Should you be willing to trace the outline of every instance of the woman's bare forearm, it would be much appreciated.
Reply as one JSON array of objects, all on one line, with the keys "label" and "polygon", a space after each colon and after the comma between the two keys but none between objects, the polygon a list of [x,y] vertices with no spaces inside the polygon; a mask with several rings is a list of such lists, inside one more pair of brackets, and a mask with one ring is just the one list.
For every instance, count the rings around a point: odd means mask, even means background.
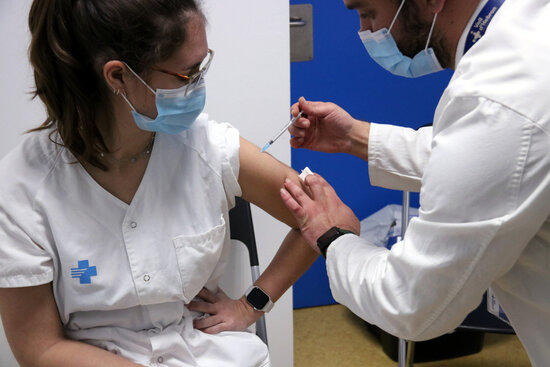
[{"label": "woman's bare forearm", "polygon": [[133,367],[142,365],[134,363],[124,358],[102,349],[82,342],[63,339],[52,345],[40,355],[38,356],[36,361],[30,361],[20,366],[24,367],[28,366],[49,367],[95,367],[99,366],[106,367]]},{"label": "woman's bare forearm", "polygon": [[319,255],[311,249],[298,229],[292,229],[287,235],[278,250],[272,261],[256,282],[257,285],[269,294],[273,301],[278,300],[299,278],[315,261]]},{"label": "woman's bare forearm", "polygon": [[77,341],[67,339],[64,335],[62,325],[53,295],[52,284],[48,283],[43,285],[17,288],[0,288],[0,312],[5,333],[13,353],[21,367],[85,367],[90,366],[123,367],[140,366],[121,357],[94,346]]}]

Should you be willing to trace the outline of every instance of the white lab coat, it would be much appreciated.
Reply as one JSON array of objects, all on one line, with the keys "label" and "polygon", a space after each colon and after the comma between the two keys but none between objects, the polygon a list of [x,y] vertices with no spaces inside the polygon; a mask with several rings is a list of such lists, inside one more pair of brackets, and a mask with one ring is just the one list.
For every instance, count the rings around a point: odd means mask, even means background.
[{"label": "white lab coat", "polygon": [[433,127],[418,131],[378,124],[371,124],[369,144],[369,170],[372,184],[395,189],[414,191],[420,189],[420,216],[412,220],[404,240],[389,250],[376,247],[353,235],[342,236],[328,248],[327,265],[331,289],[335,299],[366,320],[397,336],[413,340],[426,340],[453,330],[479,303],[486,288],[492,287],[535,367],[546,367],[550,358],[550,120],[550,3],[546,0],[507,0],[494,18],[485,35],[458,63],[455,73],[436,110]]},{"label": "white lab coat", "polygon": [[74,158],[68,150],[56,147],[48,138],[48,132],[32,133],[0,163],[0,287],[24,287],[53,282],[54,294],[66,335],[73,339],[92,344],[144,365],[157,366],[268,366],[269,362],[266,346],[254,334],[247,332],[225,332],[212,336],[192,328],[193,316],[184,305],[192,300],[203,286],[215,291],[224,271],[230,246],[228,223],[228,212],[241,192],[237,179],[239,168],[239,132],[229,125],[208,121],[207,114],[202,114],[191,129],[178,135],[158,134],[145,175],[130,205],[125,204],[98,185],[80,164],[73,164]]}]

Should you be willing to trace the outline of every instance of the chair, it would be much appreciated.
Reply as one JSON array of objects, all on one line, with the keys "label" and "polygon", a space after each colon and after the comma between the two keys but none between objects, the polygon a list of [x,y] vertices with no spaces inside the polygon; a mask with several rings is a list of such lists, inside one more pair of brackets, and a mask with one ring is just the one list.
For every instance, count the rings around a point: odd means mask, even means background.
[{"label": "chair", "polygon": [[[249,202],[239,197],[236,197],[236,206],[229,211],[230,231],[230,235],[231,239],[239,241],[247,247],[252,278],[252,283],[254,283],[258,278],[260,274],[258,256],[253,225],[252,216]],[[256,323],[256,335],[268,346],[265,318],[263,314],[262,316]]]}]

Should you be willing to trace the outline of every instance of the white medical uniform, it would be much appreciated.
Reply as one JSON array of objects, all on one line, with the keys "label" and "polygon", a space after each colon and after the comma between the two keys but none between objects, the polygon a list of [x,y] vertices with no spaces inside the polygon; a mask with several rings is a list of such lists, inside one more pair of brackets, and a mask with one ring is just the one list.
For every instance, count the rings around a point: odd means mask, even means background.
[{"label": "white medical uniform", "polygon": [[0,163],[0,287],[25,287],[53,282],[53,290],[65,332],[70,338],[92,344],[147,366],[239,366],[269,366],[267,347],[251,332],[223,332],[213,336],[193,329],[191,312],[183,305],[192,300],[203,287],[215,290],[224,271],[230,249],[228,212],[241,192],[237,179],[239,168],[239,135],[237,130],[229,125],[208,121],[207,114],[202,114],[191,129],[178,135],[158,134],[144,177],[130,205],[119,200],[96,183],[80,164],[72,164],[75,160],[70,151],[58,147],[49,140],[48,132],[32,133]]},{"label": "white medical uniform", "polygon": [[327,265],[331,289],[335,299],[366,320],[397,336],[413,340],[426,340],[451,331],[477,306],[488,286],[492,287],[535,367],[547,367],[550,360],[550,20],[550,0],[507,0],[491,22],[485,36],[462,57],[461,53],[470,25],[462,37],[456,71],[436,110],[433,127],[419,131],[377,124],[371,124],[369,144],[369,171],[373,185],[402,190],[420,191],[420,215],[411,221],[404,240],[388,250],[374,246],[354,235],[343,235],[328,248]]}]

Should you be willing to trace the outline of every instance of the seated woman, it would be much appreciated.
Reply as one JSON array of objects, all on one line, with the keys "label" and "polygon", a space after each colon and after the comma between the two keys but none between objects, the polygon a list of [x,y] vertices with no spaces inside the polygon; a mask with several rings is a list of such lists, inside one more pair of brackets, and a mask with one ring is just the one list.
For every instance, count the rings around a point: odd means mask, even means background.
[{"label": "seated woman", "polygon": [[[223,330],[244,330],[261,316],[245,299],[230,300],[217,288],[230,251],[228,212],[239,195],[294,228],[296,223],[279,198],[279,189],[287,175],[299,183],[298,174],[241,137],[235,127],[209,120],[202,112],[205,100],[204,76],[214,55],[207,45],[204,16],[194,0],[34,0],[28,19],[32,36],[30,55],[36,83],[36,94],[46,104],[47,120],[31,132],[0,164],[0,312],[11,347],[21,366],[125,366],[146,365],[183,366],[269,366],[267,347],[253,334],[245,331],[231,332]],[[297,230],[292,228],[269,267],[256,283],[275,302],[316,258]],[[207,308],[212,315],[193,324],[193,312],[186,306],[198,296],[215,302],[193,307],[199,309]]]}]

